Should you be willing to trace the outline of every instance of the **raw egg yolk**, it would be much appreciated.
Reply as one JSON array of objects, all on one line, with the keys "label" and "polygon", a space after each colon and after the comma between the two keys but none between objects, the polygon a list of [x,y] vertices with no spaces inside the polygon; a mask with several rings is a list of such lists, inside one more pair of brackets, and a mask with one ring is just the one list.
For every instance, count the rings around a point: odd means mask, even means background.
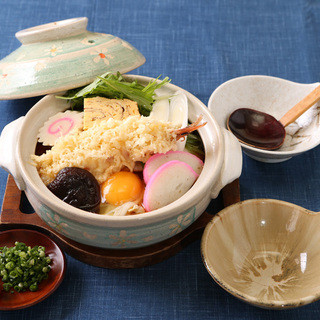
[{"label": "raw egg yolk", "polygon": [[107,181],[102,184],[101,188],[102,202],[106,202],[118,206],[130,201],[135,202],[141,202],[143,197],[144,189],[144,185],[141,179],[135,174],[131,172],[121,171],[112,175]]}]

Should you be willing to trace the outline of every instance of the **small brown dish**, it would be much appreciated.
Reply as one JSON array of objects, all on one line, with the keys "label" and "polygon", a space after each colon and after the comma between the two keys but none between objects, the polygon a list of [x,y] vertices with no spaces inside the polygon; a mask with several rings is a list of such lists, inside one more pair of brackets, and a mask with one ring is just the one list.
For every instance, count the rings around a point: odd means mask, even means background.
[{"label": "small brown dish", "polygon": [[[25,229],[14,229],[12,230],[4,231],[0,233],[0,246],[4,246],[13,247],[16,241],[22,242],[31,247],[38,245],[44,246],[46,254],[51,258],[51,269],[48,275],[48,279],[42,281],[39,285],[39,289],[34,292],[28,291],[17,293],[19,292],[10,293],[3,290],[0,291],[0,310],[14,310],[29,307],[42,301],[50,295],[56,290],[63,280],[66,268],[66,262],[64,254],[55,242],[54,242],[47,236],[39,232]],[[1,279],[0,282],[2,284]]]}]

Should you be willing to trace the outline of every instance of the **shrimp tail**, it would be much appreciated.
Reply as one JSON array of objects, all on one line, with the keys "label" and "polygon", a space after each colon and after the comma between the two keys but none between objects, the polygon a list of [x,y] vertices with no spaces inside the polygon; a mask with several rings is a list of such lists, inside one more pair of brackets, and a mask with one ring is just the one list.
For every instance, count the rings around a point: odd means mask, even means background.
[{"label": "shrimp tail", "polygon": [[188,126],[177,130],[175,130],[176,135],[177,135],[176,139],[179,140],[182,138],[185,139],[186,136],[190,133],[196,130],[197,130],[207,124],[207,122],[201,123],[203,117],[200,115],[196,121],[192,123]]}]

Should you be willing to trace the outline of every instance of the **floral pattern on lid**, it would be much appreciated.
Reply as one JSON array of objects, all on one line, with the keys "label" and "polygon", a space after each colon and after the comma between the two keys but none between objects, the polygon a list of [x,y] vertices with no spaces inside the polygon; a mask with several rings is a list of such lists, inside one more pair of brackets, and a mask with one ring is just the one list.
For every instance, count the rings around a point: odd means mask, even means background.
[{"label": "floral pattern on lid", "polygon": [[[86,85],[91,82],[98,76],[106,72],[118,72],[125,73],[138,67],[145,62],[144,56],[136,49],[127,42],[112,35],[108,34],[90,32],[86,30],[87,18],[75,18],[52,23],[20,31],[15,36],[23,43],[19,48],[0,61],[0,73],[2,77],[0,81],[0,87],[5,74],[6,82],[0,93],[0,100],[11,99],[16,99],[55,93]],[[56,34],[58,38],[54,38],[52,34]],[[10,68],[10,73],[5,71]]]}]

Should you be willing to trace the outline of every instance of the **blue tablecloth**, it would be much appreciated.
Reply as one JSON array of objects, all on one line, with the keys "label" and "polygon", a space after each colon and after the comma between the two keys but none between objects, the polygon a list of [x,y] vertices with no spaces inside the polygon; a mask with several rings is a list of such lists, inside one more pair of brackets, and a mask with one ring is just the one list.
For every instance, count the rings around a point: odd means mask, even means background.
[{"label": "blue tablecloth", "polygon": [[[161,74],[170,77],[174,83],[189,91],[206,103],[213,90],[223,82],[235,77],[252,74],[271,75],[303,83],[319,82],[320,30],[320,0],[200,0],[160,0],[152,1],[134,0],[67,0],[2,0],[0,14],[0,58],[4,57],[20,45],[14,35],[16,31],[44,23],[75,17],[85,16],[89,18],[88,30],[113,34],[130,42],[146,56],[146,63],[132,73],[157,77]],[[219,287],[211,278],[202,263],[200,253],[200,242],[197,241],[175,256],[161,263],[146,268],[127,270],[108,270],[87,265],[67,256],[68,269],[65,280],[56,292],[46,300],[30,308],[18,311],[0,312],[0,319],[200,319],[320,319],[319,302],[293,310],[283,311],[273,311],[256,308],[239,301]],[[277,164],[263,164],[244,156],[243,172],[240,181],[242,199],[267,197],[289,201],[315,211],[320,210],[320,148],[316,148],[289,161]],[[26,113],[39,98],[0,102],[0,129],[13,120]],[[0,176],[0,197],[3,198],[7,175],[2,169]]]}]

